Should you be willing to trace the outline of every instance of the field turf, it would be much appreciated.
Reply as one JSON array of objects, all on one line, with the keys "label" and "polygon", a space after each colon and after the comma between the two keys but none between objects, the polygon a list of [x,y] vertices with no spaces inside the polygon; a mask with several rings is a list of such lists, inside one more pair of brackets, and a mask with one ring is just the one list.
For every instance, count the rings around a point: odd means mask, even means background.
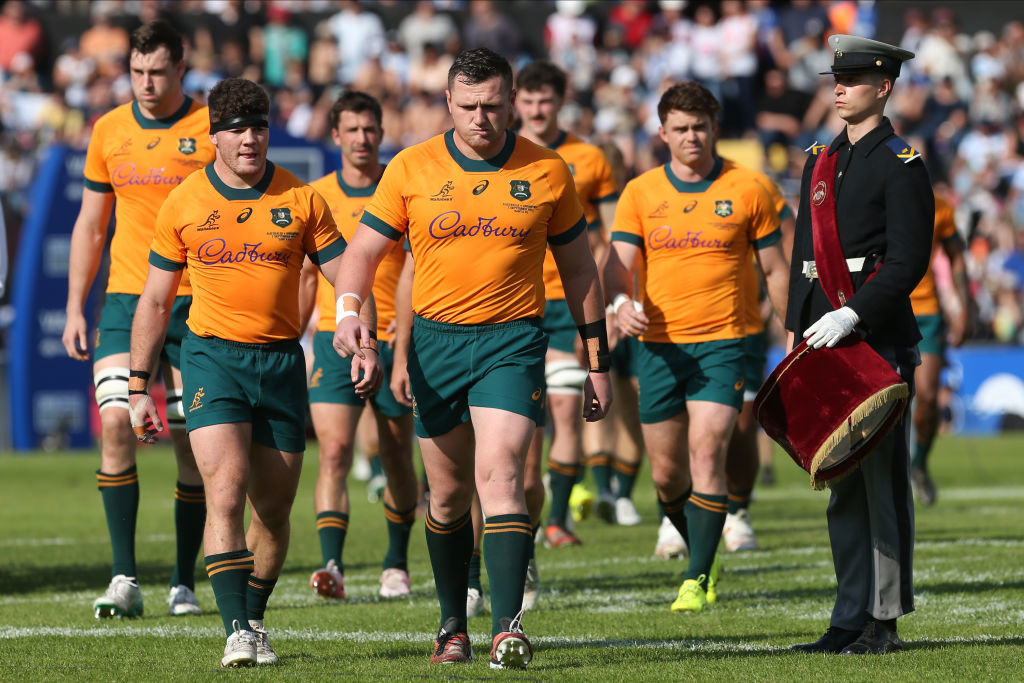
[{"label": "field turf", "polygon": [[110,554],[100,498],[94,483],[99,454],[0,456],[0,678],[11,680],[172,680],[204,678],[216,674],[253,678],[387,680],[458,679],[608,680],[1021,680],[1024,671],[1024,437],[942,438],[931,459],[940,497],[936,506],[918,510],[915,572],[917,612],[899,621],[906,649],[903,654],[865,658],[790,654],[787,646],[817,638],[826,629],[835,587],[824,517],[827,494],[811,491],[804,473],[777,453],[778,485],[757,490],[752,513],[762,550],[726,555],[717,604],[706,613],[678,615],[669,610],[685,564],[653,558],[657,519],[648,470],[642,470],[635,497],[644,524],[627,529],[588,519],[577,527],[584,546],[557,550],[537,548],[543,592],[537,609],[526,614],[523,624],[537,651],[527,672],[492,671],[488,667],[490,614],[469,622],[477,660],[467,665],[432,666],[427,662],[439,618],[420,520],[414,529],[411,551],[412,599],[391,602],[377,597],[380,564],[387,543],[381,505],[367,503],[364,483],[350,482],[353,505],[345,556],[347,601],[329,605],[309,592],[308,577],[320,562],[312,501],[317,446],[311,443],[293,517],[293,538],[285,571],[270,602],[266,622],[282,663],[268,668],[221,672],[218,665],[224,638],[209,582],[199,571],[197,593],[206,613],[200,617],[166,617],[167,582],[173,562],[174,459],[167,446],[152,447],[139,458],[141,494],[137,547],[146,611],[142,619],[98,622],[90,606],[109,581]]}]

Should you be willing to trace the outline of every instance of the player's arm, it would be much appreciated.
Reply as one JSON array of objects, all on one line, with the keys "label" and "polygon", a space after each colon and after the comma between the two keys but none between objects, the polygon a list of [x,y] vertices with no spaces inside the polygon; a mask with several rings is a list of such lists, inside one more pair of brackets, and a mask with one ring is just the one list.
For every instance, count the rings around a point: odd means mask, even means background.
[{"label": "player's arm", "polygon": [[784,250],[783,242],[781,240],[755,251],[759,266],[764,276],[769,298],[780,320],[785,320],[788,302],[789,280],[789,263]]},{"label": "player's arm", "polygon": [[130,347],[129,410],[133,430],[138,440],[144,443],[151,443],[155,441],[154,435],[164,429],[156,408],[148,393],[150,375],[156,367],[168,325],[175,296],[182,274],[182,270],[166,270],[150,264],[148,276],[133,318]]},{"label": "player's arm", "polygon": [[[383,378],[383,369],[380,363],[377,336],[377,314],[373,295],[369,292],[360,299],[358,309],[352,308],[359,313],[354,316],[367,331],[366,335],[360,342],[351,366],[351,378],[355,386],[355,394],[364,397],[377,391]],[[336,285],[341,266],[342,256],[340,255],[320,264],[320,269],[327,281]],[[337,304],[336,324],[343,319],[343,297],[339,296]],[[354,354],[344,354],[335,346],[341,356],[346,357]],[[350,299],[354,296],[350,293],[343,296]]]},{"label": "player's arm", "polygon": [[318,270],[316,266],[307,256],[304,260],[302,269],[300,273],[299,292],[299,311],[300,321],[299,330],[305,331],[316,305],[316,298],[318,286]]},{"label": "player's arm", "polygon": [[604,297],[594,259],[585,236],[581,234],[566,243],[551,242],[550,246],[563,284],[567,304],[580,332],[589,366],[588,376],[584,389],[584,418],[588,421],[597,421],[604,417],[612,401],[611,383],[608,374],[610,367],[610,355],[604,309]]},{"label": "player's arm", "polygon": [[68,292],[66,307],[66,320],[62,341],[69,357],[85,362],[89,359],[87,335],[88,327],[84,312],[86,301],[100,265],[106,241],[107,231],[115,195],[111,192],[101,192],[83,188],[80,210],[72,230],[69,261]]},{"label": "player's arm", "polygon": [[948,342],[955,347],[959,347],[964,343],[967,333],[969,318],[969,307],[971,302],[963,242],[957,235],[956,237],[942,241],[942,247],[950,262],[951,272],[955,295],[959,301],[957,314],[949,317],[949,325]]},{"label": "player's arm", "polygon": [[633,275],[640,252],[640,246],[629,242],[612,239],[603,271],[603,279],[605,290],[620,332],[629,336],[637,336],[646,332],[649,321],[644,313],[641,305],[634,299],[633,284]]},{"label": "player's arm", "polygon": [[392,338],[393,360],[390,388],[396,400],[408,407],[412,406],[412,396],[409,383],[408,358],[413,322],[412,295],[415,267],[411,252],[405,254],[405,262],[396,287],[395,298],[395,306],[394,333]]},{"label": "player's arm", "polygon": [[371,329],[358,314],[363,302],[369,298],[376,269],[380,262],[395,245],[395,241],[363,223],[362,222],[340,258],[334,283],[338,306],[338,314],[334,346],[343,357],[355,355],[363,359],[362,349],[371,338]]},{"label": "player's arm", "polygon": [[598,264],[602,264],[605,257],[608,246],[607,232],[613,224],[615,215],[616,201],[603,201],[596,204],[600,220],[600,227],[592,230],[588,230],[588,236],[591,249],[595,260]]}]

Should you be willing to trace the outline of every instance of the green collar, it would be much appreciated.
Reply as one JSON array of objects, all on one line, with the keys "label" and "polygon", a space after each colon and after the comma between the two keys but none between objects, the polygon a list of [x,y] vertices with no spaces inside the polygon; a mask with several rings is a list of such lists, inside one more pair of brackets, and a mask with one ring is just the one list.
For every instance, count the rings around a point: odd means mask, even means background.
[{"label": "green collar", "polygon": [[341,173],[341,169],[336,171],[336,180],[339,187],[347,197],[353,198],[364,197],[372,197],[378,184],[379,180],[366,187],[360,188],[353,187],[344,182]]},{"label": "green collar", "polygon": [[502,150],[495,156],[489,159],[481,160],[471,159],[462,153],[457,147],[454,140],[454,129],[450,129],[444,135],[446,147],[453,160],[466,172],[493,172],[501,169],[511,156],[515,146],[516,136],[510,131],[506,131],[506,139]]},{"label": "green collar", "polygon": [[271,183],[275,169],[274,164],[268,160],[264,175],[255,186],[248,188],[231,188],[222,181],[215,171],[213,162],[205,167],[205,171],[208,179],[215,190],[226,199],[230,201],[245,200],[257,200],[261,198]]},{"label": "green collar", "polygon": [[677,191],[681,193],[701,193],[706,191],[721,173],[723,166],[723,158],[717,157],[710,173],[702,180],[691,182],[680,180],[672,171],[670,162],[666,163],[664,167],[667,178]]},{"label": "green collar", "polygon": [[193,101],[190,97],[186,95],[182,106],[170,116],[165,118],[157,119],[146,118],[142,113],[137,100],[132,102],[132,112],[135,120],[140,127],[147,130],[165,129],[169,129],[186,115],[190,109]]},{"label": "green collar", "polygon": [[565,143],[568,135],[567,131],[559,131],[559,134],[553,142],[552,144],[548,145],[548,148],[552,150],[556,150]]}]

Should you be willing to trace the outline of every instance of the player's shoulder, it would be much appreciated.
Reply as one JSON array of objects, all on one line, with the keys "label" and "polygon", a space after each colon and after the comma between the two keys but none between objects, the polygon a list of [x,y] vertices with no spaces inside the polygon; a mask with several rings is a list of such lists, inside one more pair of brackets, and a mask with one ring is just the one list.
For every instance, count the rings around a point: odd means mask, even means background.
[{"label": "player's shoulder", "polygon": [[313,180],[308,184],[321,195],[333,188],[331,187],[337,187],[336,172],[332,172]]},{"label": "player's shoulder", "polygon": [[517,156],[523,161],[527,163],[549,163],[557,165],[560,161],[564,166],[564,160],[559,152],[546,146],[540,145],[520,135],[515,134],[515,143],[513,155]]},{"label": "player's shoulder", "polygon": [[133,111],[134,102],[130,102],[118,106],[99,117],[95,122],[93,126],[93,136],[111,133],[120,127],[133,126],[138,127],[135,121],[135,117]]},{"label": "player's shoulder", "polygon": [[182,116],[178,123],[190,126],[202,126],[208,129],[209,125],[209,110],[207,106],[191,99],[189,108]]}]

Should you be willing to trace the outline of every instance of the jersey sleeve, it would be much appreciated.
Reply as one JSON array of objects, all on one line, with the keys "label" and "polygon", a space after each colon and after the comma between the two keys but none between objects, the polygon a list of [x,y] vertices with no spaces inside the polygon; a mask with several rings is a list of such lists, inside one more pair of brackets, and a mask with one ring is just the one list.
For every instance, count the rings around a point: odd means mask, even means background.
[{"label": "jersey sleeve", "polygon": [[321,265],[340,255],[344,250],[347,244],[338,229],[333,216],[327,204],[320,194],[310,187],[308,191],[310,210],[303,241],[304,248],[311,261],[316,265]]},{"label": "jersey sleeve", "polygon": [[612,169],[603,152],[599,152],[596,158],[595,172],[597,181],[595,187],[594,195],[590,200],[593,204],[598,204],[617,200],[619,195],[617,186]]},{"label": "jersey sleeve", "polygon": [[935,204],[935,233],[936,241],[941,243],[958,237],[954,216],[953,208],[947,201],[937,196]]},{"label": "jersey sleeve", "polygon": [[611,232],[611,242],[624,242],[642,248],[644,244],[643,226],[639,218],[639,213],[637,209],[637,196],[636,184],[631,180],[626,186],[618,202],[615,213],[615,217]]},{"label": "jersey sleeve", "polygon": [[[780,211],[777,200],[773,198],[770,190],[759,182],[751,184],[751,190],[748,200],[750,204],[749,238],[753,248],[759,250],[770,246],[780,241],[782,236],[780,225]],[[786,202],[782,201],[783,207]],[[781,195],[777,196],[781,199]]]},{"label": "jersey sleeve", "polygon": [[548,227],[548,243],[557,246],[567,244],[573,240],[586,229],[586,223],[582,206],[575,187],[575,183],[564,160],[558,159],[553,161],[549,178],[556,197],[556,203]]},{"label": "jersey sleeve", "polygon": [[185,266],[187,258],[187,249],[181,237],[180,226],[176,225],[174,218],[177,212],[174,196],[178,192],[172,191],[161,207],[156,219],[155,228],[149,259],[150,264],[163,270],[172,271],[182,270]]},{"label": "jersey sleeve", "polygon": [[86,159],[84,169],[84,188],[97,192],[109,193],[114,191],[110,181],[110,175],[104,157],[104,134],[105,126],[99,121],[95,127],[87,148]]},{"label": "jersey sleeve", "polygon": [[386,167],[369,204],[363,212],[360,222],[392,240],[399,241],[408,228],[408,216],[406,200],[402,190],[408,181],[404,156],[400,152]]}]

